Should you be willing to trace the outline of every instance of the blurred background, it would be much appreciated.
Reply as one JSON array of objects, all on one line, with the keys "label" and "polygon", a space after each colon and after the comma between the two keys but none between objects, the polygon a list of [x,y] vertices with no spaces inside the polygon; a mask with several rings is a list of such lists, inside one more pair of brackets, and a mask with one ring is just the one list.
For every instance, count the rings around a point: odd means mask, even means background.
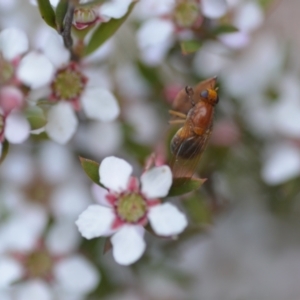
[{"label": "blurred background", "polygon": [[[78,113],[79,126],[73,138],[63,146],[42,135],[32,135],[26,142],[16,145],[11,144],[6,158],[0,167],[0,274],[0,295],[0,299],[41,300],[45,299],[132,300],[300,300],[300,61],[299,0],[240,0],[212,1],[212,12],[201,7],[195,16],[188,10],[185,16],[178,7],[182,4],[199,5],[198,1],[173,1],[141,0],[136,5],[130,17],[113,37],[84,63],[91,66],[100,85],[112,91],[120,104],[121,112],[117,120],[107,123],[87,119],[82,112]],[[187,85],[192,85],[216,75],[220,101],[215,110],[213,134],[196,173],[207,180],[200,189],[180,197],[170,199],[189,217],[189,227],[176,239],[161,239],[146,233],[147,250],[143,257],[131,267],[120,266],[114,261],[110,252],[103,254],[104,239],[85,240],[81,238],[74,223],[80,213],[95,201],[91,191],[91,183],[80,166],[79,155],[99,162],[107,156],[113,155],[124,158],[134,166],[134,174],[139,176],[148,157],[154,152],[167,164],[170,140],[178,127],[168,125],[168,112],[177,93]],[[19,28],[25,31],[29,39],[30,49],[38,49],[49,28],[43,21],[36,6],[25,0],[0,0],[0,30],[11,27]],[[175,25],[172,30],[161,30],[164,20],[171,20]],[[26,272],[18,276],[21,263]],[[191,30],[197,21],[198,30]]]}]

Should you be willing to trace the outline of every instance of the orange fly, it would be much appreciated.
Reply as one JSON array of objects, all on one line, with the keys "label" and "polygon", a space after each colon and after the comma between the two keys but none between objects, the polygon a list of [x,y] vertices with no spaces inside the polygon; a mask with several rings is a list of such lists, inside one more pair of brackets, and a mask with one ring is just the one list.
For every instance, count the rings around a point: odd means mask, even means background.
[{"label": "orange fly", "polygon": [[177,110],[170,110],[169,113],[173,116],[177,117],[177,119],[170,120],[169,124],[184,124],[176,133],[171,142],[171,151],[172,153],[171,166],[174,178],[188,178],[192,177],[196,169],[202,154],[208,142],[212,130],[214,110],[215,105],[218,103],[218,99],[217,88],[215,88],[216,78],[211,78],[198,84],[195,88],[187,87],[179,93],[174,102],[173,108]]}]

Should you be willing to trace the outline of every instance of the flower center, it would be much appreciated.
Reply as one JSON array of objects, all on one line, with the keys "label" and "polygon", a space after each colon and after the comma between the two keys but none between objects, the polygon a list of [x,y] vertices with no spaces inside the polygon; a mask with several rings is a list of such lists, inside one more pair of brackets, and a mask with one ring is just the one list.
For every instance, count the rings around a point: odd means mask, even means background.
[{"label": "flower center", "polygon": [[74,15],[73,24],[76,28],[80,30],[84,29],[89,26],[95,23],[98,17],[97,18],[97,13],[95,9],[91,8],[77,8],[76,10],[75,8]]},{"label": "flower center", "polygon": [[199,9],[198,5],[195,0],[185,0],[180,2],[179,2],[175,9],[174,14],[174,18],[176,23],[179,27],[188,28],[194,25],[194,24],[197,20],[199,15]]},{"label": "flower center", "polygon": [[41,179],[37,177],[36,176],[35,181],[24,187],[23,191],[24,193],[27,197],[30,202],[45,205],[43,206],[48,207],[49,203],[49,198],[51,194],[53,188],[54,187],[49,184]]},{"label": "flower center", "polygon": [[29,277],[32,278],[41,277],[45,277],[49,276],[52,268],[53,262],[53,260],[50,255],[46,251],[42,250],[43,251],[36,251],[31,253],[26,257],[25,264],[25,268]]},{"label": "flower center", "polygon": [[8,82],[13,76],[14,72],[14,68],[12,64],[9,62],[3,59],[2,55],[0,53],[0,84],[4,84]]},{"label": "flower center", "polygon": [[145,200],[138,194],[133,193],[122,196],[119,200],[118,199],[116,210],[120,218],[124,221],[132,223],[138,222],[145,214],[147,210],[147,205]]},{"label": "flower center", "polygon": [[69,100],[71,101],[77,99],[81,94],[85,86],[87,80],[85,76],[79,71],[75,64],[71,64],[66,68],[58,71],[54,80],[52,84],[53,95],[56,100]]}]

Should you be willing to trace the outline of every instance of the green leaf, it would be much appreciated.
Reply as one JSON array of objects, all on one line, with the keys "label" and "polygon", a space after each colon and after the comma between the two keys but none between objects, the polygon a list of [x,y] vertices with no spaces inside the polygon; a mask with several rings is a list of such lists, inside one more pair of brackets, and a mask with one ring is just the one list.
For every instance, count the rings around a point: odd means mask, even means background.
[{"label": "green leaf", "polygon": [[136,0],[130,4],[128,11],[122,18],[118,19],[112,19],[106,23],[104,23],[100,24],[98,28],[96,29],[91,38],[84,51],[84,55],[86,56],[92,53],[96,50],[110,38],[111,38],[120,27],[126,20],[130,14],[133,9],[135,4],[136,4]]},{"label": "green leaf", "polygon": [[90,179],[95,183],[101,186],[103,186],[104,185],[100,184],[99,171],[99,163],[95,162],[96,161],[91,160],[81,157],[79,157],[82,167],[85,172]]},{"label": "green leaf", "polygon": [[62,31],[63,27],[63,25],[64,19],[68,9],[68,0],[60,0],[56,8],[55,14],[56,16],[56,21],[57,29],[60,33]]},{"label": "green leaf", "polygon": [[236,27],[230,24],[223,24],[213,29],[211,33],[213,36],[220,35],[220,34],[233,33],[239,31]]},{"label": "green leaf", "polygon": [[35,130],[41,128],[46,125],[47,121],[43,111],[40,107],[34,106],[36,107],[29,107],[31,108],[27,109],[26,114],[27,119],[29,122],[32,130]]},{"label": "green leaf", "polygon": [[201,224],[205,225],[206,224],[210,224],[212,221],[212,212],[210,207],[207,202],[202,196],[197,193],[198,194],[191,197],[192,198],[186,199],[183,203],[185,209],[188,213],[192,220],[194,224]]},{"label": "green leaf", "polygon": [[168,194],[168,197],[177,196],[185,194],[195,190],[199,188],[206,180],[207,179],[202,179],[191,177],[193,178],[177,178],[173,179],[173,182]]},{"label": "green leaf", "polygon": [[54,11],[49,1],[50,0],[37,0],[41,16],[48,25],[56,29],[56,20]]},{"label": "green leaf", "polygon": [[186,55],[192,53],[193,53],[200,49],[201,45],[202,44],[198,41],[192,40],[188,41],[184,41],[180,43],[182,54]]},{"label": "green leaf", "polygon": [[9,143],[6,139],[2,144],[2,151],[0,159],[0,165],[3,162],[7,155],[9,150]]}]

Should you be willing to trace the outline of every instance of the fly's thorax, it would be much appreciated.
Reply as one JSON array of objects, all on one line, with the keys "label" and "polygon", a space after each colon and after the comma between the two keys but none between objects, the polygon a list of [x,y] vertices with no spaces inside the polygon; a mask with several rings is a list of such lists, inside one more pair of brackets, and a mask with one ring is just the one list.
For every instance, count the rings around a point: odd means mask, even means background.
[{"label": "fly's thorax", "polygon": [[190,111],[187,117],[191,120],[192,124],[193,132],[198,135],[202,135],[206,132],[209,127],[210,129],[213,120],[214,108],[212,105],[206,102],[200,101],[202,102],[197,103]]}]

